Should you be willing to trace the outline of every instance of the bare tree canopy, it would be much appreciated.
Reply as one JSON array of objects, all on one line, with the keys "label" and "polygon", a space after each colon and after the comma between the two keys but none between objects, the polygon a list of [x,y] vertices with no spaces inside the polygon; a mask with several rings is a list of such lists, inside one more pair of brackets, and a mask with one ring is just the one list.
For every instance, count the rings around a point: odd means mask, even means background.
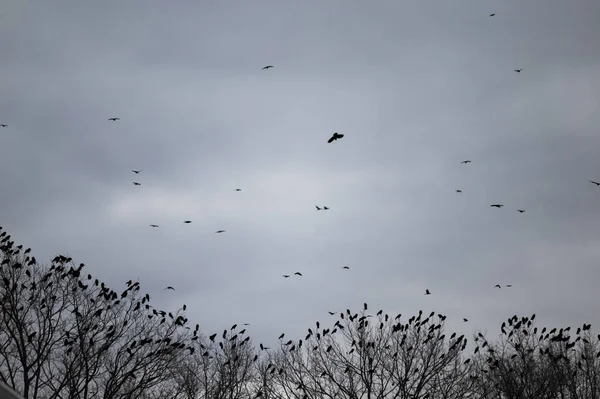
[{"label": "bare tree canopy", "polygon": [[329,326],[316,321],[299,339],[278,331],[279,346],[270,350],[262,344],[255,347],[244,326],[236,324],[219,333],[202,333],[198,324],[191,328],[184,313],[187,307],[169,312],[152,307],[149,294],[142,294],[139,282],[127,281],[124,288],[116,291],[84,271],[84,264],[76,265],[70,257],[59,254],[47,264],[38,263],[29,250],[14,244],[10,235],[0,230],[0,381],[29,399],[79,398],[210,399],[333,399],[434,398],[597,399],[600,395],[600,335],[594,338],[589,323],[575,329],[536,327],[534,315],[527,317],[513,316],[502,323],[500,339],[490,340],[481,332],[475,332],[472,354],[465,336],[447,332],[445,328],[446,315],[421,312],[408,318],[386,314],[383,309],[371,315],[366,302],[359,312],[329,313],[333,319]]}]

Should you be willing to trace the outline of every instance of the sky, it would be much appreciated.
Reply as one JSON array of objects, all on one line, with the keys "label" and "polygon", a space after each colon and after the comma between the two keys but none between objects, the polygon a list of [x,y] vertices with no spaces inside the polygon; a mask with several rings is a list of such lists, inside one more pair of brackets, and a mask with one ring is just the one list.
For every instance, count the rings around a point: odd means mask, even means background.
[{"label": "sky", "polygon": [[[361,1],[323,0],[185,1],[28,2],[5,0],[0,20],[0,122],[9,126],[0,129],[0,225],[42,261],[64,253],[118,291],[130,279],[138,280],[157,308],[175,309],[187,303],[189,320],[208,334],[244,322],[255,341],[273,345],[281,332],[300,338],[316,320],[329,321],[328,311],[360,310],[364,301],[375,311],[408,315],[435,310],[448,316],[447,329],[467,334],[478,328],[495,337],[506,317],[536,313],[539,325],[562,326],[600,323],[597,284],[600,279],[600,188],[588,180],[600,181],[600,24],[600,2],[593,0],[549,0]],[[334,131],[345,136],[328,145]],[[303,276],[281,277],[299,271]],[[331,207],[317,212],[315,205]]]}]

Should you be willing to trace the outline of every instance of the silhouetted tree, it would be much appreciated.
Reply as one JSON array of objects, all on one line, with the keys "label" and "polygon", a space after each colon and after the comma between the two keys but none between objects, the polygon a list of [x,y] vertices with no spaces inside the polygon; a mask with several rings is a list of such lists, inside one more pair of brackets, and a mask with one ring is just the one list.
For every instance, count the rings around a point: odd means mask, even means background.
[{"label": "silhouetted tree", "polygon": [[400,315],[392,319],[381,311],[374,317],[366,313],[366,309],[360,313],[353,313],[348,310],[329,328],[322,328],[319,323],[309,330],[304,340],[282,340],[278,353],[274,355],[276,367],[283,372],[275,374],[275,391],[288,398],[305,398],[309,399],[325,397],[358,399],[385,398],[462,398],[469,388],[461,382],[468,373],[461,354],[467,343],[466,337],[453,335],[446,337],[444,329],[445,316],[432,313],[426,318],[422,312],[402,323]]},{"label": "silhouetted tree", "polygon": [[187,321],[183,314],[172,314],[156,310],[149,305],[150,296],[139,294],[139,284],[129,281],[126,288],[119,294],[88,275],[82,277],[83,263],[75,268],[71,258],[60,255],[54,258],[50,266],[37,265],[36,259],[25,256],[5,234],[1,242],[0,293],[2,316],[0,323],[0,378],[27,398],[51,398],[68,397],[87,398],[108,397],[112,398],[133,397],[158,385],[169,378],[164,371],[177,363],[189,344],[189,333],[183,329]]}]

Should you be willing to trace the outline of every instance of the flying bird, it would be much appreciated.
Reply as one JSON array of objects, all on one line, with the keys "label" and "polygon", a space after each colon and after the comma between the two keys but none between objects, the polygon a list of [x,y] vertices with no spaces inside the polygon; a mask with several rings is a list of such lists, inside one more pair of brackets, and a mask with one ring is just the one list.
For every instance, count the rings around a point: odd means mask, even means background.
[{"label": "flying bird", "polygon": [[468,319],[464,318],[463,317],[463,322],[468,322]]},{"label": "flying bird", "polygon": [[512,284],[507,284],[506,287],[512,287]]},{"label": "flying bird", "polygon": [[112,121],[116,121],[121,119],[117,117],[112,117],[114,118],[110,118],[107,120]]},{"label": "flying bird", "polygon": [[223,233],[227,231],[224,230],[219,230],[214,233]]},{"label": "flying bird", "polygon": [[141,184],[137,182],[133,182],[133,184],[137,186],[141,186]]},{"label": "flying bird", "polygon": [[315,206],[317,210],[321,210],[321,208],[315,205]]},{"label": "flying bird", "polygon": [[495,284],[495,288],[501,288],[501,285],[497,284],[496,286]]},{"label": "flying bird", "polygon": [[330,208],[326,206],[323,207],[324,210],[328,210]]},{"label": "flying bird", "polygon": [[590,182],[598,186],[600,186],[600,183],[595,181],[589,180]]},{"label": "flying bird", "polygon": [[344,137],[344,134],[340,134],[336,132],[332,135],[332,136],[328,141],[328,143],[332,143],[334,141],[338,139],[340,139]]},{"label": "flying bird", "polygon": [[4,124],[0,124],[0,127],[4,128],[8,126],[9,125]]},{"label": "flying bird", "polygon": [[289,278],[291,276],[289,275],[284,275],[281,277],[285,278]]},{"label": "flying bird", "polygon": [[520,209],[516,210],[520,213],[524,213],[526,211],[522,209]]},{"label": "flying bird", "polygon": [[328,312],[330,315],[334,315],[337,313],[335,312],[328,311]]},{"label": "flying bird", "polygon": [[187,220],[182,223],[188,224],[192,222],[189,220]]},{"label": "flying bird", "polygon": [[492,17],[496,15],[497,14],[493,13],[488,16],[491,17]]},{"label": "flying bird", "polygon": [[155,224],[150,224],[150,226],[154,228],[158,228],[160,226]]},{"label": "flying bird", "polygon": [[261,69],[263,70],[267,70],[274,67],[275,66],[269,65],[266,66]]},{"label": "flying bird", "polygon": [[431,295],[430,291],[427,289],[426,290],[425,296],[426,295]]},{"label": "flying bird", "polygon": [[462,193],[462,190],[458,189],[454,190],[458,193]]},{"label": "flying bird", "polygon": [[465,160],[461,162],[461,164],[465,164],[473,162],[470,160]]},{"label": "flying bird", "polygon": [[235,191],[241,191],[241,189],[240,188],[236,188]]},{"label": "flying bird", "polygon": [[138,174],[144,170],[132,170],[133,173]]},{"label": "flying bird", "polygon": [[515,69],[514,71],[518,73],[519,73],[524,69],[520,68],[522,69]]},{"label": "flying bird", "polygon": [[493,204],[489,206],[494,207],[500,208],[504,206],[505,205],[499,204]]},{"label": "flying bird", "polygon": [[169,286],[164,289],[166,290],[176,290],[171,286]]},{"label": "flying bird", "polygon": [[302,276],[303,275],[299,272],[295,272],[294,275]]},{"label": "flying bird", "polygon": [[349,266],[344,266],[343,269],[345,269],[349,270],[350,269]]}]

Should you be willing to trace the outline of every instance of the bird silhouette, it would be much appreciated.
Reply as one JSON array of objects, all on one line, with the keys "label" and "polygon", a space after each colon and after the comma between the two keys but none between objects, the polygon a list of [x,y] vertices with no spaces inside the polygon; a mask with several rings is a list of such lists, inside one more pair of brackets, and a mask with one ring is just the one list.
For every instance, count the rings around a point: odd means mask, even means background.
[{"label": "bird silhouette", "polygon": [[132,170],[133,173],[138,174],[144,170]]},{"label": "bird silhouette", "polygon": [[524,69],[520,68],[522,69],[515,69],[514,71],[518,73],[519,73]]},{"label": "bird silhouette", "polygon": [[215,232],[215,234],[227,232],[224,230],[219,230]]},{"label": "bird silhouette", "polygon": [[317,210],[321,210],[321,208],[315,205],[315,206]]},{"label": "bird silhouette", "polygon": [[468,322],[468,319],[464,318],[463,317],[463,322]]},{"label": "bird silhouette", "polygon": [[150,224],[150,226],[154,228],[158,228],[160,226],[155,224]]},{"label": "bird silhouette", "polygon": [[493,13],[488,16],[491,17],[492,17],[496,15],[497,14]]},{"label": "bird silhouette", "polygon": [[9,126],[5,124],[0,124],[0,127],[4,128]]},{"label": "bird silhouette", "polygon": [[263,70],[267,70],[274,67],[275,66],[269,65],[266,66],[261,69]]},{"label": "bird silhouette", "polygon": [[344,266],[343,269],[345,269],[349,270],[350,269],[349,266]]},{"label": "bird silhouette", "polygon": [[495,288],[501,288],[501,285],[497,284],[496,286],[495,284]]},{"label": "bird silhouette", "polygon": [[330,208],[326,206],[323,207],[324,210],[328,210]]},{"label": "bird silhouette", "polygon": [[241,189],[240,188],[236,188],[235,191],[241,191]]},{"label": "bird silhouette", "polygon": [[110,118],[107,120],[112,121],[116,121],[121,119],[117,117],[112,117],[114,118]]},{"label": "bird silhouette", "polygon": [[289,275],[284,274],[282,277],[284,278],[288,278],[291,276]]},{"label": "bird silhouette", "polygon": [[461,164],[465,164],[473,162],[470,160],[465,160],[461,162]]},{"label": "bird silhouette", "polygon": [[462,190],[458,189],[454,190],[458,193],[462,193]]},{"label": "bird silhouette", "polygon": [[505,205],[499,204],[493,204],[489,206],[494,207],[500,208],[504,206]]},{"label": "bird silhouette", "polygon": [[166,290],[175,290],[174,287],[170,286],[169,286],[164,289]]},{"label": "bird silhouette", "polygon": [[590,182],[598,186],[600,186],[600,183],[595,181],[589,180]]},{"label": "bird silhouette", "polygon": [[141,183],[137,182],[133,182],[133,184],[137,186],[141,186]]},{"label": "bird silhouette", "polygon": [[334,315],[337,313],[335,312],[328,311],[328,312],[330,315]]},{"label": "bird silhouette", "polygon": [[294,275],[302,276],[303,275],[299,272],[295,272]]},{"label": "bird silhouette", "polygon": [[331,143],[336,140],[340,139],[344,137],[344,134],[340,134],[336,132],[335,131],[332,136],[328,141],[328,143]]},{"label": "bird silhouette", "polygon": [[516,210],[520,213],[524,213],[526,211],[522,209],[520,209]]},{"label": "bird silhouette", "polygon": [[192,223],[190,220],[185,220],[187,221],[182,222],[186,224]]},{"label": "bird silhouette", "polygon": [[506,287],[512,287],[512,284],[507,284]]},{"label": "bird silhouette", "polygon": [[426,291],[425,295],[431,295],[430,291],[428,290],[430,289],[426,289]]}]

